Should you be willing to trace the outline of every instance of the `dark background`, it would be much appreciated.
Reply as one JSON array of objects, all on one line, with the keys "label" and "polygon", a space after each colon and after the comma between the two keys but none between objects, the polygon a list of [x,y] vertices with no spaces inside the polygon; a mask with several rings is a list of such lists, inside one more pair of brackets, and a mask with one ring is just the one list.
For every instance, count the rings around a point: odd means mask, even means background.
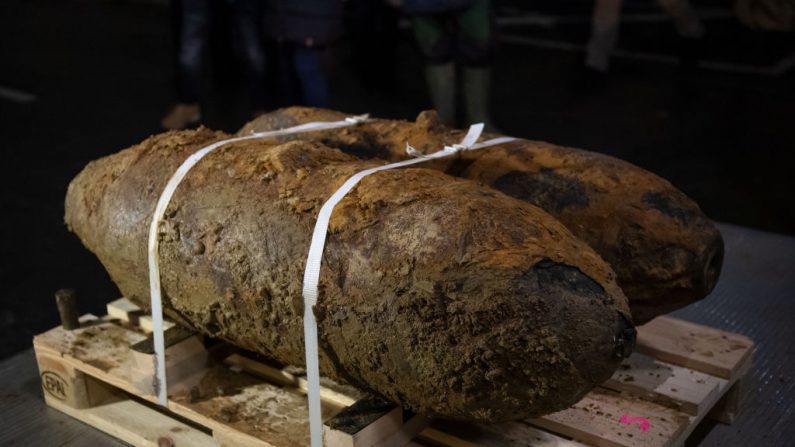
[{"label": "dark background", "polygon": [[[586,94],[572,89],[572,80],[582,58],[581,49],[588,36],[591,3],[586,0],[515,1],[496,1],[500,40],[494,75],[493,114],[496,124],[507,134],[593,150],[618,156],[662,175],[699,202],[708,215],[717,220],[787,234],[795,233],[795,216],[791,194],[795,190],[793,128],[795,124],[795,41],[792,33],[755,32],[741,26],[732,15],[729,1],[695,0],[694,4],[707,18],[701,71],[684,77],[677,63],[677,46],[673,26],[652,1],[627,1],[619,46],[607,84]],[[52,294],[60,287],[75,287],[80,294],[82,311],[102,314],[104,304],[119,294],[99,263],[63,225],[63,200],[68,183],[89,160],[120,150],[160,131],[158,122],[174,102],[170,8],[164,1],[58,0],[3,0],[0,4],[0,86],[31,93],[35,98],[0,98],[0,146],[2,150],[2,296],[0,300],[0,359],[29,346],[32,335],[58,323]],[[383,117],[412,119],[429,105],[419,54],[406,27],[397,34],[397,47],[377,64],[357,50],[359,42],[348,34],[333,49],[328,59],[333,108]],[[226,28],[220,24],[214,34],[214,53],[208,62],[204,125],[233,132],[249,119],[245,83]],[[384,76],[384,83],[362,82],[362,67]],[[274,92],[272,107],[280,105]]]}]

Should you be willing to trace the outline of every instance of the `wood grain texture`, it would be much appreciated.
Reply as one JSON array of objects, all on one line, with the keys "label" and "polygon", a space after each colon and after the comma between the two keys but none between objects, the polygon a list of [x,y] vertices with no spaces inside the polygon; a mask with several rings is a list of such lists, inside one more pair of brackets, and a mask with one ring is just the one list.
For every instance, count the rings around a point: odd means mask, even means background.
[{"label": "wood grain texture", "polygon": [[118,439],[136,446],[145,447],[162,447],[159,441],[163,438],[167,438],[176,446],[217,447],[218,443],[209,435],[190,426],[180,422],[132,399],[118,391],[107,390],[107,385],[100,384],[94,379],[90,379],[95,382],[94,392],[100,387],[105,387],[107,393],[102,401],[94,402],[89,408],[79,409],[61,401],[48,396],[46,400],[48,405],[76,419],[92,426]]},{"label": "wood grain texture", "polygon": [[[308,442],[308,428],[306,400],[302,396],[289,392],[278,386],[265,383],[243,373],[236,373],[223,366],[204,369],[198,387],[185,394],[169,396],[169,410],[229,437],[230,427],[239,432],[235,439],[248,436],[254,439],[269,439],[281,446],[302,446]],[[104,320],[98,320],[95,324],[75,331],[66,331],[58,327],[34,338],[34,346],[38,356],[58,357],[65,366],[76,368],[115,388],[138,396],[153,403],[157,401],[156,396],[141,394],[130,376],[132,367],[129,352],[130,345],[145,339],[146,335]],[[334,410],[326,406],[326,411]]]},{"label": "wood grain texture", "polygon": [[726,385],[726,380],[695,370],[665,363],[648,356],[636,353],[626,360],[612,378],[601,386],[617,391],[624,391],[637,396],[641,396],[656,403],[676,409],[690,415],[696,415],[706,410],[716,397],[722,387]]},{"label": "wood grain texture", "polygon": [[639,328],[636,350],[664,361],[691,368],[732,381],[736,380],[740,371],[737,367],[748,359],[753,352],[754,344],[748,337],[696,324],[663,315]]},{"label": "wood grain texture", "polygon": [[582,400],[569,409],[540,418],[531,420],[532,424],[573,438],[581,442],[602,447],[633,446],[666,447],[675,444],[679,435],[689,424],[689,418],[681,412],[636,398],[631,398],[607,391],[598,389],[591,392]]}]

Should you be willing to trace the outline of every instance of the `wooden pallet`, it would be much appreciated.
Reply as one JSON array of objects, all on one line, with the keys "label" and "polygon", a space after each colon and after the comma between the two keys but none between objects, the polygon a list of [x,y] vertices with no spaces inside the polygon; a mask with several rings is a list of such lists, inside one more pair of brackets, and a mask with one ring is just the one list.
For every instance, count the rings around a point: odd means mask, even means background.
[{"label": "wooden pallet", "polygon": [[[106,317],[82,316],[80,329],[68,330],[58,327],[33,338],[46,404],[136,446],[304,446],[309,444],[306,399],[306,382],[298,369],[276,365],[223,343],[213,343],[171,324],[166,332],[169,410],[154,404],[151,320],[136,306],[124,298],[110,303]],[[392,404],[326,380],[321,393],[326,421],[324,436],[326,447],[359,447],[421,445],[464,446],[679,446],[705,417],[731,423],[741,404],[741,380],[750,368],[753,342],[746,337],[662,316],[639,329],[637,349],[612,378],[569,409],[537,419],[493,425],[443,423],[406,412]]]}]

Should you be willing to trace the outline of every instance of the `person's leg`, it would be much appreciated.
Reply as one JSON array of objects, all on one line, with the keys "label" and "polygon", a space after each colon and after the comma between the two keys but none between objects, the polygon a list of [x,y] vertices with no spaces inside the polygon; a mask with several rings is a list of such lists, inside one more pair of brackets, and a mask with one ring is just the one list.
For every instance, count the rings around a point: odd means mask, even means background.
[{"label": "person's leg", "polygon": [[171,60],[173,64],[172,70],[174,78],[174,85],[176,89],[179,69],[179,52],[181,45],[182,19],[182,0],[170,0],[169,4],[170,14],[170,28],[172,44],[171,51],[172,49]]},{"label": "person's leg", "polygon": [[201,71],[203,56],[207,43],[207,35],[210,18],[210,0],[182,0],[180,9],[181,19],[179,43],[177,58],[177,98],[178,102],[169,114],[163,118],[161,125],[168,129],[181,129],[198,122],[201,118],[199,102],[200,96]]},{"label": "person's leg", "polygon": [[491,0],[475,0],[472,5],[458,14],[456,20],[459,42],[458,48],[463,64],[471,66],[489,66],[492,62],[493,45],[492,34],[493,29],[491,17]]},{"label": "person's leg", "polygon": [[208,37],[208,29],[210,21],[210,0],[182,0],[182,19],[180,45],[178,59],[179,70],[178,75],[178,101],[184,103],[198,103],[200,99],[201,70]]},{"label": "person's leg", "polygon": [[495,130],[489,112],[490,100],[492,53],[493,44],[492,39],[492,27],[490,5],[490,0],[477,0],[457,17],[457,21],[459,37],[459,50],[461,61],[464,65],[463,72],[463,89],[466,115],[468,123],[484,122],[489,130]]},{"label": "person's leg", "polygon": [[266,110],[266,65],[264,45],[262,39],[260,23],[262,18],[261,0],[235,0],[233,5],[235,26],[238,35],[241,48],[241,54],[245,63],[250,90],[252,109],[256,115]]},{"label": "person's leg", "polygon": [[347,0],[346,5],[346,14],[348,18],[347,30],[353,49],[351,59],[352,63],[364,86],[370,93],[392,95],[396,94],[398,83],[396,74],[398,61],[397,51],[399,36],[398,23],[400,16],[398,9],[381,0]]},{"label": "person's leg", "polygon": [[586,48],[586,56],[585,63],[586,67],[602,72],[606,72],[609,67],[609,58],[616,45],[619,34],[619,29],[622,0],[595,0],[592,21],[591,35]]},{"label": "person's leg", "polygon": [[313,107],[329,107],[329,101],[327,83],[322,65],[323,48],[309,47],[299,45],[295,45],[293,55],[296,72],[300,81],[303,93],[304,104]]},{"label": "person's leg", "polygon": [[657,0],[658,5],[671,16],[674,21],[678,33],[681,37],[688,38],[700,38],[704,33],[704,28],[701,21],[695,13],[688,0]]},{"label": "person's leg", "polygon": [[277,100],[278,107],[286,107],[295,105],[301,103],[301,96],[302,96],[299,79],[296,73],[294,59],[294,46],[288,42],[272,40],[270,46],[273,50],[274,57],[271,66],[275,71],[275,84],[273,93]]},{"label": "person's leg", "polygon": [[453,39],[444,20],[438,16],[428,15],[417,15],[412,20],[414,34],[426,61],[426,79],[432,104],[438,113],[441,121],[446,124],[451,125],[455,123],[455,67],[452,60]]},{"label": "person's leg", "polygon": [[659,6],[672,17],[679,37],[678,51],[682,70],[682,74],[692,74],[696,71],[701,53],[701,38],[704,33],[704,28],[700,20],[687,0],[656,0]]}]

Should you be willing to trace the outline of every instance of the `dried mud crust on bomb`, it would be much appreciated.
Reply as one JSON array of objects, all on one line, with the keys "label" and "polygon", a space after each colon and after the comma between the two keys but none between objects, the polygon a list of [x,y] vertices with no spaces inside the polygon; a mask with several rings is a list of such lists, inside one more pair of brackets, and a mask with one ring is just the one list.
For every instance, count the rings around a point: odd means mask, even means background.
[{"label": "dried mud crust on bomb", "polygon": [[[543,210],[490,189],[428,169],[404,169],[381,172],[366,178],[334,209],[320,279],[321,296],[314,310],[318,318],[321,373],[380,395],[421,414],[453,419],[491,421],[526,418],[566,408],[611,375],[635,339],[626,301],[613,272],[599,256]],[[279,144],[253,140],[231,144],[210,154],[190,172],[175,193],[161,226],[160,260],[165,313],[179,323],[288,364],[304,365],[301,288],[305,258],[319,207],[350,175],[379,163],[360,160],[319,143],[298,141]],[[146,251],[147,232],[155,204],[168,178],[191,153],[228,135],[203,129],[161,134],[121,152],[90,163],[70,184],[66,200],[66,223],[99,258],[125,296],[145,308],[149,302]]]},{"label": "dried mud crust on bomb", "polygon": [[[721,270],[724,249],[721,234],[694,202],[664,179],[629,163],[601,154],[536,141],[518,140],[511,143],[476,151],[464,151],[457,156],[426,163],[423,167],[439,169],[451,175],[470,179],[542,208],[565,225],[576,236],[588,244],[610,264],[618,275],[618,282],[628,299],[634,322],[640,324],[704,298],[714,288]],[[406,142],[422,153],[434,152],[443,146],[460,142],[463,132],[440,125],[435,112],[422,112],[415,122],[377,119],[352,127],[333,131],[306,133],[280,137],[280,141],[299,139],[317,141],[364,159],[380,158],[394,161],[407,158]],[[343,113],[322,109],[291,107],[263,115],[243,127],[239,134],[282,128],[313,121],[334,121],[346,117]]]}]

